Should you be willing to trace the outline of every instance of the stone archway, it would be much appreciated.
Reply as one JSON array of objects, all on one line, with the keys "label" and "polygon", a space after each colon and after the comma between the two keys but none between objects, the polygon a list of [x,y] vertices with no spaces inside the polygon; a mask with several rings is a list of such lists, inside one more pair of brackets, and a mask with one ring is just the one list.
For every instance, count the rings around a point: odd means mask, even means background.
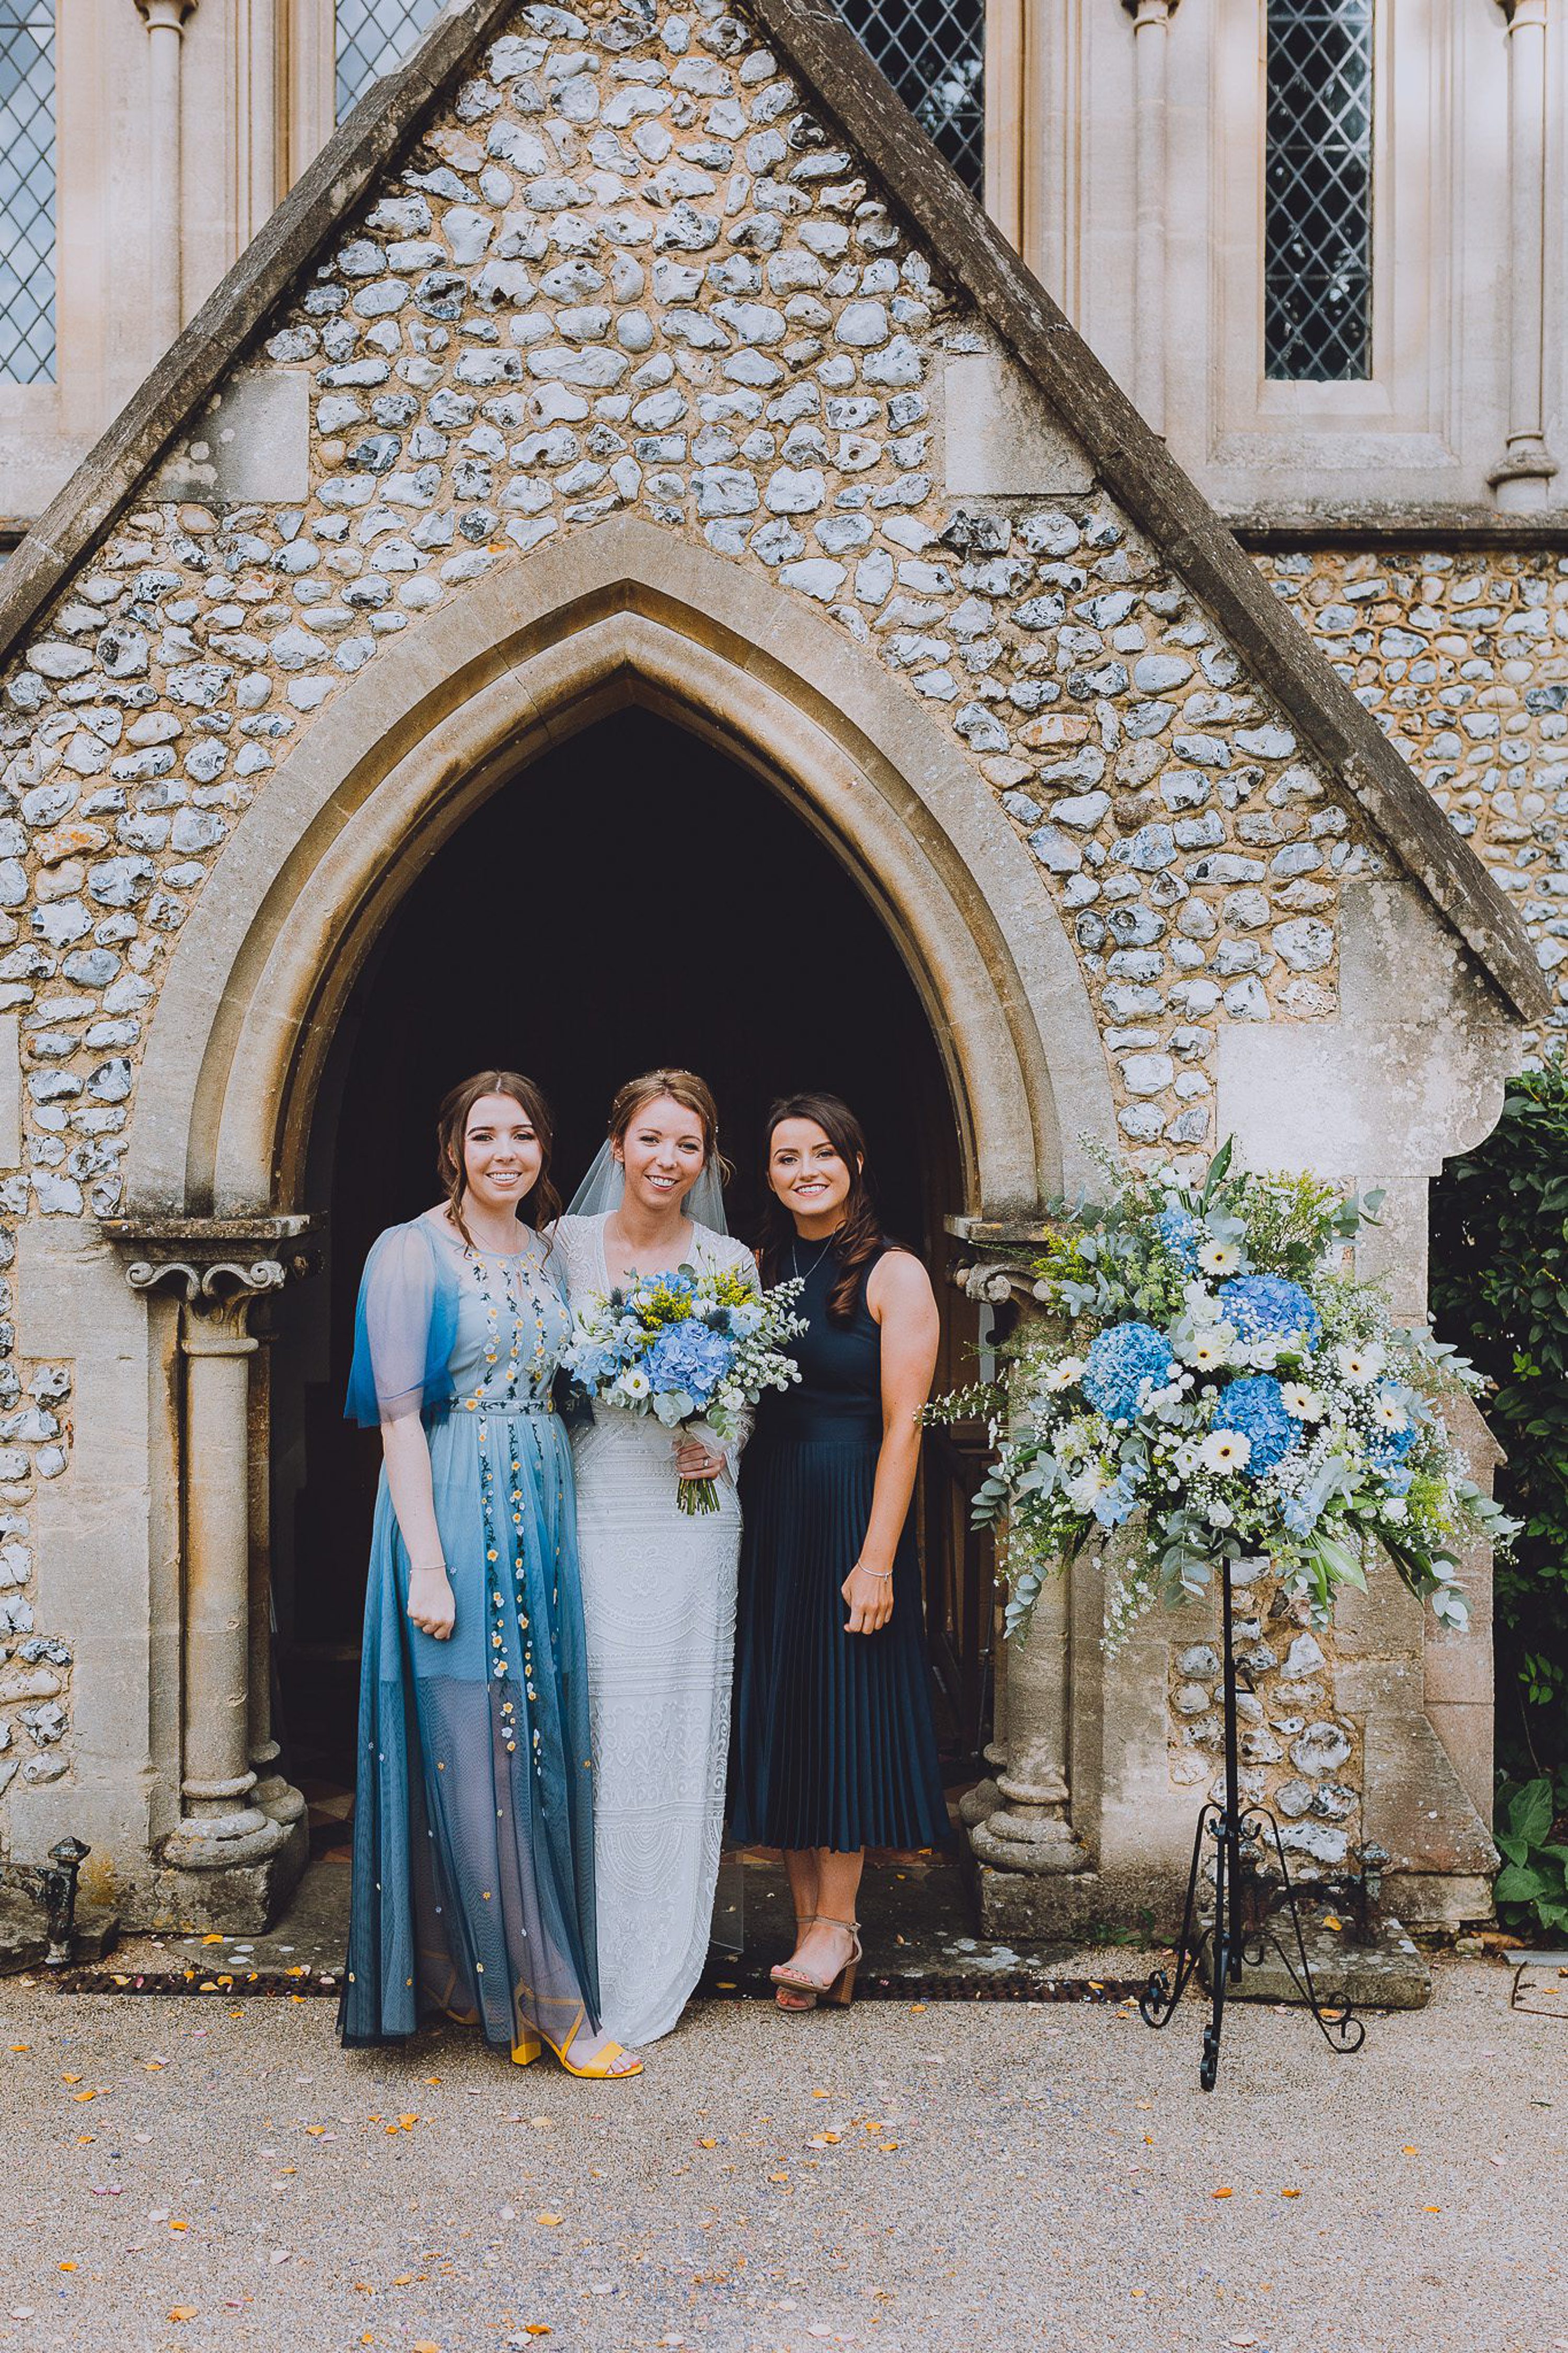
[{"label": "stone archway", "polygon": [[1077,1130],[1111,1131],[1106,1067],[1082,974],[1027,852],[949,734],[874,659],[736,565],[641,523],[616,520],[479,583],[402,646],[390,679],[369,671],[342,689],[235,834],[172,955],[143,1060],[126,1182],[129,1214],[244,1217],[286,1208],[323,1035],[385,916],[423,861],[507,774],[624,702],[642,700],[720,744],[782,792],[851,866],[889,921],[944,1040],[965,1153],[969,1215],[1018,1215],[1079,1176]]},{"label": "stone archway", "polygon": [[868,654],[732,564],[633,521],[615,521],[473,584],[384,665],[342,687],[235,833],[175,946],[149,1030],[126,1168],[127,1215],[113,1229],[137,1289],[181,1294],[176,1343],[170,1301],[161,1310],[175,1421],[165,1448],[181,1497],[184,1593],[179,1736],[165,1743],[179,1818],[163,1843],[164,1886],[188,1917],[252,1926],[275,1906],[303,1857],[300,1798],[281,1778],[268,1716],[266,1373],[246,1315],[250,1301],[305,1267],[302,1179],[311,1111],[336,1022],[380,929],[429,859],[499,785],[613,709],[640,702],[717,745],[778,793],[852,871],[900,947],[942,1050],[964,1173],[952,1217],[989,1226],[1037,1215],[1042,1199],[1079,1178],[1078,1132],[1111,1132],[1107,1069],[1081,973],[1026,849],[947,732]]}]

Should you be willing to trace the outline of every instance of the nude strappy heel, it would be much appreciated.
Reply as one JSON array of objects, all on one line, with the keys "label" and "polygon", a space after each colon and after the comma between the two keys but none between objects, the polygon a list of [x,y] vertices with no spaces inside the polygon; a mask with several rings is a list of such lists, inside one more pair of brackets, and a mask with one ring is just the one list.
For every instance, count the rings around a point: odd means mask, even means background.
[{"label": "nude strappy heel", "polygon": [[829,1979],[816,1978],[790,1962],[775,1966],[769,1974],[775,1984],[809,1993],[816,2000],[826,2000],[846,2008],[852,2002],[857,1968],[863,1957],[858,1921],[841,1921],[819,1914],[816,1923],[839,1927],[849,1936],[851,1950],[837,1975]]},{"label": "nude strappy heel", "polygon": [[[792,1999],[790,1990],[781,1983],[775,1995],[775,2003],[781,2010],[793,2012],[805,2010],[816,2007],[816,1994],[799,1991]],[[816,1922],[818,1915],[801,1915],[797,1914],[795,1917],[796,1934],[795,1949],[798,1950],[805,1934]]]}]

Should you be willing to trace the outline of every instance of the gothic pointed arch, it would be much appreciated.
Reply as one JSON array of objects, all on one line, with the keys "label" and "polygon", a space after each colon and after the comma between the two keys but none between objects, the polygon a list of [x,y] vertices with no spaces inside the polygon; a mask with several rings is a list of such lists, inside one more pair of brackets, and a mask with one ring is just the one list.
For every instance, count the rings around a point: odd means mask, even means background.
[{"label": "gothic pointed arch", "polygon": [[315,1088],[334,1021],[379,928],[417,872],[476,806],[531,760],[620,703],[643,701],[725,748],[784,796],[849,867],[899,942],[942,1048],[965,1160],[969,1210],[994,1216],[1029,1210],[1076,1173],[1076,1131],[1108,1132],[1112,1116],[1103,1054],[1079,967],[1056,916],[1043,904],[1031,861],[942,728],[891,683],[881,667],[807,611],[788,610],[742,569],[642,522],[618,518],[534,558],[524,583],[504,574],[479,584],[406,638],[395,670],[352,681],[236,831],[175,947],[149,1031],[126,1186],[132,1213],[246,1215],[290,1207]]}]

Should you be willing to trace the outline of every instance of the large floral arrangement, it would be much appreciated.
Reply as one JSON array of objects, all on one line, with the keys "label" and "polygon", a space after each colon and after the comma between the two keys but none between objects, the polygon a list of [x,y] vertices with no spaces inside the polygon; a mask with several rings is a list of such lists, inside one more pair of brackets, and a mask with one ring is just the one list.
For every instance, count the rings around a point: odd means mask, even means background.
[{"label": "large floral arrangement", "polygon": [[[784,1389],[800,1377],[786,1344],[806,1329],[805,1321],[791,1311],[805,1284],[792,1281],[761,1292],[748,1271],[681,1266],[597,1297],[578,1314],[561,1362],[582,1394],[614,1408],[636,1414],[651,1414],[672,1431],[700,1429],[725,1441],[738,1436],[740,1418],[768,1389]],[[682,1480],[677,1499],[687,1513],[717,1510],[718,1497],[707,1481]]]},{"label": "large floral arrangement", "polygon": [[1117,1551],[1106,1610],[1112,1644],[1151,1599],[1203,1592],[1219,1562],[1268,1555],[1286,1589],[1325,1624],[1338,1587],[1364,1585],[1368,1551],[1381,1545],[1408,1586],[1450,1627],[1467,1622],[1455,1556],[1468,1532],[1504,1541],[1515,1526],[1470,1480],[1443,1426],[1441,1396],[1482,1386],[1473,1368],[1426,1332],[1396,1329],[1382,1288],[1353,1274],[1350,1245],[1381,1198],[1346,1198],[1313,1178],[1241,1172],[1227,1142],[1194,1187],[1169,1169],[1136,1176],[1100,1155],[1111,1186],[1106,1205],[1058,1206],[1062,1222],[1037,1268],[1036,1294],[1053,1317],[1012,1347],[1001,1383],[941,1401],[933,1417],[989,1414],[996,1458],[975,1504],[978,1523],[1004,1522],[1008,1632],[1023,1630],[1048,1570],[1142,1513],[1142,1529]]}]

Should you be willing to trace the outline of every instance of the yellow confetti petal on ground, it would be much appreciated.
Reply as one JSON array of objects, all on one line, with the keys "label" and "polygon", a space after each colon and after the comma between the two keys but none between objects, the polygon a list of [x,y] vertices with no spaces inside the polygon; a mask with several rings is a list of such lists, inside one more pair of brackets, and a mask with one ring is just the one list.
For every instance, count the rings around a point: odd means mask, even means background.
[{"label": "yellow confetti petal on ground", "polygon": [[1214,2199],[1229,2199],[1234,2193],[1230,2187],[1221,2187],[1215,2189],[1211,2194]]},{"label": "yellow confetti petal on ground", "polygon": [[552,2333],[550,2324],[533,2323],[523,2325],[523,2333],[531,2337],[542,2337]]},{"label": "yellow confetti petal on ground", "polygon": [[542,2211],[535,2216],[536,2223],[547,2227],[554,2227],[560,2225],[564,2218],[561,2214],[550,2211]]},{"label": "yellow confetti petal on ground", "polygon": [[416,2278],[415,2274],[397,2275],[391,2284],[401,2287],[412,2284]]},{"label": "yellow confetti petal on ground", "polygon": [[79,2267],[75,2261],[62,2261],[58,2266],[62,2273],[74,2273]]},{"label": "yellow confetti petal on ground", "polygon": [[1287,2199],[1295,2199],[1301,2196],[1301,2190],[1298,2188],[1286,2188],[1281,2189],[1280,2195]]},{"label": "yellow confetti petal on ground", "polygon": [[210,1933],[204,1936],[201,1940],[203,1947],[211,1947],[222,1944],[226,1940],[222,1933]]},{"label": "yellow confetti petal on ground", "polygon": [[186,2232],[189,2228],[188,2222],[183,2220],[170,2220],[168,2226],[171,2231],[176,2232]]},{"label": "yellow confetti petal on ground", "polygon": [[175,2306],[170,2310],[167,2316],[170,2322],[184,2322],[197,2316],[197,2307]]},{"label": "yellow confetti petal on ground", "polygon": [[30,2052],[32,2046],[23,2042],[16,2042],[9,2046],[9,2051],[13,2053],[25,2053]]},{"label": "yellow confetti petal on ground", "polygon": [[703,2138],[699,2141],[698,2146],[706,2149],[711,2149],[716,2147],[718,2144],[715,2138]]}]

